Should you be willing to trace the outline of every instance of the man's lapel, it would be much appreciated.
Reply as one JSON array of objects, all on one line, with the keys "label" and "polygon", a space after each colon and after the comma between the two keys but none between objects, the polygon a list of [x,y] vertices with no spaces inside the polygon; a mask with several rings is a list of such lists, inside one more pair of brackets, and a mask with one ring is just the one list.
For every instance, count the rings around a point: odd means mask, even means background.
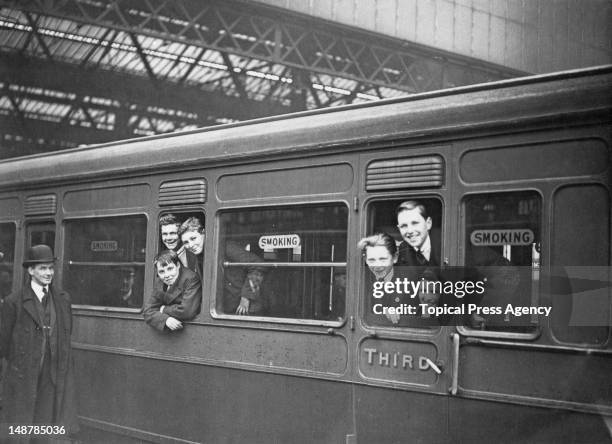
[{"label": "man's lapel", "polygon": [[403,241],[399,247],[399,263],[402,265],[414,266],[418,264],[416,257],[416,252],[407,242]]},{"label": "man's lapel", "polygon": [[22,294],[23,307],[25,312],[30,316],[39,327],[43,327],[42,326],[38,311],[36,307],[36,296],[30,285],[29,280],[27,285]]},{"label": "man's lapel", "polygon": [[440,266],[441,264],[440,258],[439,254],[441,254],[441,246],[439,232],[432,234],[430,231],[430,236],[431,247],[430,258],[429,262],[431,265]]},{"label": "man's lapel", "polygon": [[183,272],[183,268],[180,269],[179,275],[175,281],[174,284],[168,287],[165,293],[165,304],[171,304],[181,294],[181,290],[180,283],[182,279]]}]

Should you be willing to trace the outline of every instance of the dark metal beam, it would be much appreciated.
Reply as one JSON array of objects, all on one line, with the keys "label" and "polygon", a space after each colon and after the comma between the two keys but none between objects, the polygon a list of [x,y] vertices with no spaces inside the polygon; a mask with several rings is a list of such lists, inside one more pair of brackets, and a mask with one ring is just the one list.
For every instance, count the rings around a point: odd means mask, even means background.
[{"label": "dark metal beam", "polygon": [[141,46],[138,40],[138,36],[133,33],[128,33],[131,39],[133,44],[136,48],[136,50],[146,70],[151,81],[155,84],[157,83],[157,78],[146,56],[143,51]]},{"label": "dark metal beam", "polygon": [[38,30],[37,20],[34,20],[30,14],[26,13],[25,15],[29,24],[32,29],[32,34],[36,39],[48,60],[52,62],[53,58],[49,50],[49,49],[44,40],[41,36]]},{"label": "dark metal beam", "polygon": [[239,75],[234,66],[228,54],[224,52],[221,52],[221,55],[224,62],[228,69],[228,72],[233,82],[235,87],[238,92],[239,97],[243,98],[243,99],[248,97],[245,89],[243,80],[243,76]]},{"label": "dark metal beam", "polygon": [[31,12],[65,18],[176,42],[185,43],[305,70],[354,80],[358,82],[393,88],[413,93],[467,84],[471,81],[495,80],[517,76],[524,73],[494,64],[370,32],[307,16],[286,10],[238,0],[157,0],[141,1],[99,0],[95,2],[82,0],[0,0],[0,5]]},{"label": "dark metal beam", "polygon": [[183,86],[170,82],[158,82],[158,88],[151,84],[146,78],[108,71],[86,69],[67,63],[55,62],[51,64],[34,59],[27,59],[14,54],[12,55],[0,55],[0,80],[9,83],[50,89],[83,96],[91,96],[112,99],[122,103],[135,103],[141,106],[154,106],[175,109],[207,116],[222,117],[239,120],[289,113],[290,108],[271,101],[263,102],[226,96],[223,92],[209,91],[194,87]]},{"label": "dark metal beam", "polygon": [[[5,98],[0,130],[0,146],[63,148],[79,144],[123,139],[149,133],[173,131],[188,126],[205,126],[218,123],[216,119],[243,120],[369,99],[361,95],[394,95],[401,91],[412,93],[516,76],[523,73],[492,64],[270,6],[243,0],[0,0],[0,7],[14,9],[1,29],[25,43],[11,49],[9,44],[0,55],[0,82],[4,83],[0,96]],[[175,53],[162,49],[168,42],[176,49]]]},{"label": "dark metal beam", "polygon": [[178,84],[184,84],[189,77],[189,76],[197,65],[200,62],[207,51],[207,49],[202,47],[197,56],[194,60],[194,61],[188,68],[180,79]]}]

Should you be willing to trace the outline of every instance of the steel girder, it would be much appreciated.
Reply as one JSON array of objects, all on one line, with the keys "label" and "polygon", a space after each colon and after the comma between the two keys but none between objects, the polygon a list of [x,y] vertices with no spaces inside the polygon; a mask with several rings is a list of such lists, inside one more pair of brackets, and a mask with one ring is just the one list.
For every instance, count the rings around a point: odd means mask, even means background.
[{"label": "steel girder", "polygon": [[188,42],[202,47],[297,68],[316,73],[321,73],[413,93],[517,76],[519,71],[407,42],[278,9],[242,1],[154,0],[1,0],[0,4],[14,8],[78,21],[182,43]]},{"label": "steel girder", "polygon": [[[520,73],[497,66],[279,9],[242,1],[152,0],[0,0],[0,49],[4,54],[0,59],[0,114],[10,132],[3,131],[0,146],[25,145],[28,140],[42,150],[166,132],[301,110],[376,99],[516,76]],[[36,122],[43,123],[38,134]]]}]

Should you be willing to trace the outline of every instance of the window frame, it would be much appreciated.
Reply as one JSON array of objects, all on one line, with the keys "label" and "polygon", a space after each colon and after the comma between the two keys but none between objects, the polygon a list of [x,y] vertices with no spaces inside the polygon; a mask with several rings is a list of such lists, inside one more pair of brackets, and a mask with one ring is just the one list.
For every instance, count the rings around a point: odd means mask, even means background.
[{"label": "window frame", "polygon": [[[441,262],[440,266],[444,266],[444,255],[445,249],[449,244],[445,236],[446,215],[448,212],[447,202],[444,195],[424,189],[422,194],[417,191],[412,190],[409,192],[397,192],[386,195],[377,194],[368,196],[363,206],[365,214],[361,227],[361,235],[358,240],[373,233],[373,218],[371,209],[376,203],[394,201],[401,202],[409,200],[436,200],[439,202],[441,215],[439,228],[440,234],[440,249],[439,253]],[[441,325],[430,328],[413,327],[409,326],[379,325],[368,323],[366,316],[367,304],[366,297],[365,278],[369,272],[368,268],[363,258],[363,254],[357,250],[356,243],[353,247],[359,256],[358,273],[358,286],[357,297],[359,306],[358,311],[359,320],[364,329],[368,330],[381,331],[414,335],[420,335],[435,336],[439,334],[442,327]],[[394,226],[399,231],[397,227],[397,220]]]},{"label": "window frame", "polygon": [[149,273],[147,265],[149,261],[149,234],[150,218],[148,213],[142,211],[140,212],[118,213],[104,213],[96,214],[78,215],[67,217],[61,220],[61,237],[60,242],[63,254],[59,261],[61,260],[61,286],[65,289],[65,283],[66,271],[64,265],[66,252],[67,236],[66,223],[78,221],[85,221],[116,218],[135,217],[140,216],[144,217],[146,225],[145,230],[145,261],[143,267],[143,297],[140,307],[118,307],[98,305],[71,303],[73,310],[82,310],[94,313],[98,313],[102,314],[106,313],[110,314],[114,313],[141,314],[144,308],[148,292],[151,287],[147,284]]},{"label": "window frame", "polygon": [[[540,212],[539,219],[541,252],[545,251],[545,246],[549,240],[549,234],[544,228],[545,215],[546,211],[545,204],[546,201],[541,190],[531,187],[519,188],[499,190],[481,190],[462,194],[459,202],[460,222],[458,241],[460,254],[458,258],[461,266],[465,266],[467,246],[467,211],[466,202],[468,198],[489,195],[505,195],[521,193],[535,193],[540,201]],[[542,322],[543,317],[539,317],[537,325],[534,325],[533,331],[528,333],[503,331],[497,330],[478,330],[464,325],[458,324],[456,327],[459,334],[466,337],[530,341],[536,341],[542,334],[545,326]],[[541,303],[542,287],[542,279],[540,277],[537,285],[538,298]],[[548,267],[548,261],[543,258],[541,253],[540,260],[540,276],[544,268],[544,262]]]},{"label": "window frame", "polygon": [[[164,215],[169,214],[179,215],[189,214],[191,218],[195,213],[199,213],[203,218],[203,225],[205,236],[204,251],[206,251],[206,245],[209,244],[208,236],[206,236],[207,224],[207,216],[205,210],[202,208],[197,207],[177,208],[159,208],[156,214],[157,218],[155,222],[155,230],[156,239],[154,257],[166,249],[161,239],[161,227],[158,220]],[[178,244],[182,246],[181,236],[179,234]],[[156,274],[155,272],[152,277],[155,278]]]},{"label": "window frame", "polygon": [[[287,202],[283,199],[273,203],[269,202],[251,205],[227,206],[217,208],[215,212],[212,245],[210,263],[214,263],[211,279],[213,283],[209,311],[212,318],[219,320],[238,320],[246,322],[293,325],[330,327],[339,328],[346,324],[350,313],[348,284],[345,290],[345,309],[341,320],[306,319],[253,315],[240,315],[223,313],[217,309],[217,304],[222,303],[219,299],[223,284],[219,274],[220,269],[223,265],[219,263],[221,243],[221,216],[229,212],[266,210],[301,208],[305,206],[313,207],[338,205],[346,208],[346,231],[345,238],[347,243],[346,262],[339,263],[345,265],[333,266],[329,268],[344,268],[348,278],[350,266],[350,248],[349,244],[351,228],[351,206],[347,200],[341,199],[331,200],[312,200]],[[283,267],[266,266],[272,269]]]}]

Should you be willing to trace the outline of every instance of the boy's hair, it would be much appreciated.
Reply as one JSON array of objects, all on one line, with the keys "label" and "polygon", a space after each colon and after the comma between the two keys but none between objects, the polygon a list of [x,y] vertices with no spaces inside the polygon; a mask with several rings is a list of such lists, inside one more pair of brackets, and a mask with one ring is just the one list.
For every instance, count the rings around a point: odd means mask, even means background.
[{"label": "boy's hair", "polygon": [[386,233],[380,232],[367,237],[363,238],[358,242],[357,246],[360,250],[365,251],[367,247],[384,246],[393,257],[397,252],[397,246],[393,237]]},{"label": "boy's hair", "polygon": [[154,261],[154,265],[166,265],[172,263],[179,265],[180,261],[179,257],[175,251],[171,250],[164,250],[155,257]]},{"label": "boy's hair", "polygon": [[159,226],[173,225],[177,225],[177,229],[181,225],[180,223],[174,214],[168,213],[170,214],[165,214],[160,217],[159,220]]},{"label": "boy's hair", "polygon": [[203,233],[203,226],[199,219],[195,217],[190,217],[180,225],[178,232],[179,236],[188,231],[195,231],[199,233]]}]

